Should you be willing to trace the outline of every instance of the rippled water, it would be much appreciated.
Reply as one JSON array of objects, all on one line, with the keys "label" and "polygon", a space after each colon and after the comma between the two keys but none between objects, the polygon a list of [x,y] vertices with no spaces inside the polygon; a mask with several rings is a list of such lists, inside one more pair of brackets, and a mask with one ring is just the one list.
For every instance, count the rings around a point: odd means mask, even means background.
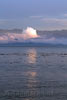
[{"label": "rippled water", "polygon": [[0,98],[1,98],[0,100],[66,100],[67,94],[66,95],[67,91],[67,48],[59,47],[40,47],[0,47]]}]

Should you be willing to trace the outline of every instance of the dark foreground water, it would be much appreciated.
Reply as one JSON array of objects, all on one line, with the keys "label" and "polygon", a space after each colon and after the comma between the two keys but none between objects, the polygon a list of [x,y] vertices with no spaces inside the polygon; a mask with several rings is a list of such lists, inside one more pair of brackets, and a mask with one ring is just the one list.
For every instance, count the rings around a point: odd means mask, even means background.
[{"label": "dark foreground water", "polygon": [[0,100],[67,100],[67,49],[66,47],[62,48],[64,47],[0,47]]}]

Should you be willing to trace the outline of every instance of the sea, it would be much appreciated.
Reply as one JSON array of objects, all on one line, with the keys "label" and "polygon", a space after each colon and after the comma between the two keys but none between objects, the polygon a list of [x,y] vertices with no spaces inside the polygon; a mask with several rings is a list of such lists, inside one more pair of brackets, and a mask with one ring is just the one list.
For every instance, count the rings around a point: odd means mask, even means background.
[{"label": "sea", "polygon": [[0,47],[0,100],[67,100],[67,47],[63,47],[64,46],[60,47]]}]

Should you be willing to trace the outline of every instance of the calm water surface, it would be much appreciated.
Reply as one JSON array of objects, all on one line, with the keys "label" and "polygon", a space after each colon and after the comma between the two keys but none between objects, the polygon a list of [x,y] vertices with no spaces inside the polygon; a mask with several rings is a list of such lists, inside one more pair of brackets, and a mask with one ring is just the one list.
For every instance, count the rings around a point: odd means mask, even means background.
[{"label": "calm water surface", "polygon": [[59,47],[60,48],[56,47],[55,48],[53,47],[0,47],[0,98],[1,98],[0,100],[66,100],[67,96],[67,48]]}]

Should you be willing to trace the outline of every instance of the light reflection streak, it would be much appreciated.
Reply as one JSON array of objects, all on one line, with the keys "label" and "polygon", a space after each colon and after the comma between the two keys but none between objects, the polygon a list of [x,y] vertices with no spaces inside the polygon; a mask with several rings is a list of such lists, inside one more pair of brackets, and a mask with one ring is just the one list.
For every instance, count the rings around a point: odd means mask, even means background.
[{"label": "light reflection streak", "polygon": [[37,79],[36,81],[37,72],[28,71],[27,73],[28,79],[28,84],[27,84],[29,88],[31,88],[36,85]]},{"label": "light reflection streak", "polygon": [[35,78],[37,73],[35,72],[28,71],[27,74],[29,76],[33,78]]},{"label": "light reflection streak", "polygon": [[35,49],[29,49],[27,59],[28,63],[30,63],[35,64],[36,62],[37,53]]},{"label": "light reflection streak", "polygon": [[[36,64],[37,57],[37,53],[35,48],[30,48],[29,50],[28,48],[27,57],[27,63],[30,64],[31,64],[31,65],[27,71],[25,73],[26,76],[28,81],[26,82],[28,82],[27,85],[27,86],[29,90],[31,95],[35,95],[33,93],[35,93],[37,90],[37,88],[34,88],[38,85],[37,82],[38,82],[36,78],[37,78],[37,72],[35,68],[35,70],[31,68],[33,67],[31,66],[36,66],[33,64]],[[33,92],[33,91],[34,91],[35,92]]]}]

